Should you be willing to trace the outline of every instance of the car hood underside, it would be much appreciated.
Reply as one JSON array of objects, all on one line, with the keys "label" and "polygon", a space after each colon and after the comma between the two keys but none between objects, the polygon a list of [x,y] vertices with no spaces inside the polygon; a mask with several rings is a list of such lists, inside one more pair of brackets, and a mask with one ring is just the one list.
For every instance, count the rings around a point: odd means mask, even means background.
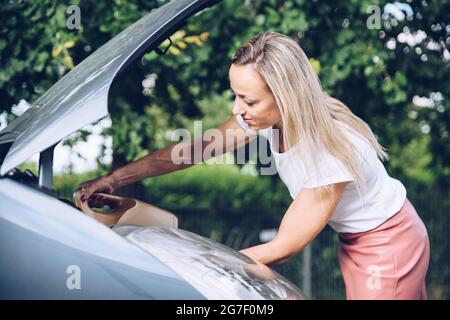
[{"label": "car hood underside", "polygon": [[65,137],[87,125],[96,121],[108,115],[108,93],[111,85],[116,75],[145,52],[156,48],[159,44],[173,33],[186,19],[207,7],[215,4],[218,0],[173,0],[145,16],[114,37],[84,60],[55,84],[34,102],[26,112],[12,122],[0,132],[0,176],[4,174],[33,156],[58,143]]}]

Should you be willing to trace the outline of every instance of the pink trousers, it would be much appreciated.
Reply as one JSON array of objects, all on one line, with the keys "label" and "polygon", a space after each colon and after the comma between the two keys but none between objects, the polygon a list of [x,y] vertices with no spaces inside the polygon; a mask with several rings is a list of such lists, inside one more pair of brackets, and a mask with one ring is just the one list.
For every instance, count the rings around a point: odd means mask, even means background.
[{"label": "pink trousers", "polygon": [[407,198],[400,211],[375,229],[359,233],[340,233],[339,263],[346,287],[346,298],[367,300],[378,299],[400,299],[404,300],[417,299],[427,300],[425,279],[429,263],[430,248],[427,231],[423,222]]}]

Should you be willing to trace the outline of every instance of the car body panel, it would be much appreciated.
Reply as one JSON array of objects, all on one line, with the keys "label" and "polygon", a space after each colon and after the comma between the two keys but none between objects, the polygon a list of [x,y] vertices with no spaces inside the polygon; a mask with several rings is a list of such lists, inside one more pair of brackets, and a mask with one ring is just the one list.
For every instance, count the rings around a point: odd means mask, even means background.
[{"label": "car body panel", "polygon": [[90,55],[56,83],[33,103],[30,109],[13,121],[0,132],[0,153],[0,161],[4,158],[0,168],[0,176],[4,174],[33,156],[57,143],[63,138],[87,125],[96,121],[108,115],[108,95],[109,89],[115,77],[122,69],[146,50],[152,49],[173,32],[175,27],[192,15],[218,1],[196,0],[178,0],[172,1],[148,14],[124,30]]},{"label": "car body panel", "polygon": [[[6,299],[47,298],[67,299],[71,298],[88,299],[118,298],[123,299],[175,299],[174,291],[178,299],[205,299],[200,293],[163,263],[148,253],[134,245],[107,227],[76,209],[46,194],[7,178],[1,178],[0,183],[0,251],[2,256],[0,260],[0,298]],[[69,290],[66,285],[70,275],[66,273],[68,268],[73,265],[78,266],[81,272],[81,290]]]},{"label": "car body panel", "polygon": [[305,299],[300,290],[286,279],[263,264],[257,263],[245,256],[221,244],[196,234],[184,230],[167,227],[160,227],[156,226],[148,227],[125,225],[118,225],[112,229],[133,243],[155,256],[195,287],[208,299],[220,299],[271,300],[290,299],[300,300]]},{"label": "car body panel", "polygon": [[[165,227],[146,227],[130,225],[117,225],[111,229],[67,204],[40,191],[7,178],[0,178],[0,250],[2,257],[0,261],[0,299],[196,299],[242,299],[246,300],[273,299],[304,299],[302,292],[287,280],[267,267],[256,263],[247,257],[221,244],[187,231]],[[73,266],[79,269],[80,289],[70,287]],[[268,273],[271,279],[265,279]]]}]

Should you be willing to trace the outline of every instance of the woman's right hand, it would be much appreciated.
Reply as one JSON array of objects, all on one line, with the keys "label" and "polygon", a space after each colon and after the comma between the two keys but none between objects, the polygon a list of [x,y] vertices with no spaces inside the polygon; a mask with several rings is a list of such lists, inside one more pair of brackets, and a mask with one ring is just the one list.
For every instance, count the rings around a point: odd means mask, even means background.
[{"label": "woman's right hand", "polygon": [[[83,203],[90,198],[93,193],[101,193],[99,192],[105,193],[112,194],[116,188],[114,184],[114,180],[111,174],[107,174],[109,175],[102,176],[79,184],[79,185],[76,191],[81,189],[80,199]],[[91,199],[94,200],[100,201],[103,199]]]}]

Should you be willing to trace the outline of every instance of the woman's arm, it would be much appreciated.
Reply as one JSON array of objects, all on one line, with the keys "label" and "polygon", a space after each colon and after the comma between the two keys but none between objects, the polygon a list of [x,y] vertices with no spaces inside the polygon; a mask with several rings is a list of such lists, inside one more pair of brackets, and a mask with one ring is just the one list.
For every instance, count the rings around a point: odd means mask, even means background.
[{"label": "woman's arm", "polygon": [[277,234],[273,240],[266,243],[241,250],[240,252],[264,264],[279,264],[285,262],[302,250],[320,233],[327,223],[337,205],[344,190],[348,182],[342,182],[331,186],[332,192],[323,188],[303,189],[300,193],[294,200],[283,217]]},{"label": "woman's arm", "polygon": [[[109,174],[113,188],[116,189],[149,177],[153,177],[169,173],[178,170],[188,168],[197,163],[233,150],[248,143],[254,136],[246,132],[237,122],[234,115],[215,129],[222,135],[223,139],[210,139],[203,134],[200,142],[197,140],[174,144],[162,149],[156,151],[115,170]],[[201,161],[177,164],[173,157],[173,148],[181,148],[185,146],[184,150],[189,150],[188,154],[184,154],[182,158],[195,159],[194,154],[196,144],[201,145]],[[204,151],[207,146],[209,150],[216,150],[216,154],[210,155],[206,154],[204,157]]]}]

